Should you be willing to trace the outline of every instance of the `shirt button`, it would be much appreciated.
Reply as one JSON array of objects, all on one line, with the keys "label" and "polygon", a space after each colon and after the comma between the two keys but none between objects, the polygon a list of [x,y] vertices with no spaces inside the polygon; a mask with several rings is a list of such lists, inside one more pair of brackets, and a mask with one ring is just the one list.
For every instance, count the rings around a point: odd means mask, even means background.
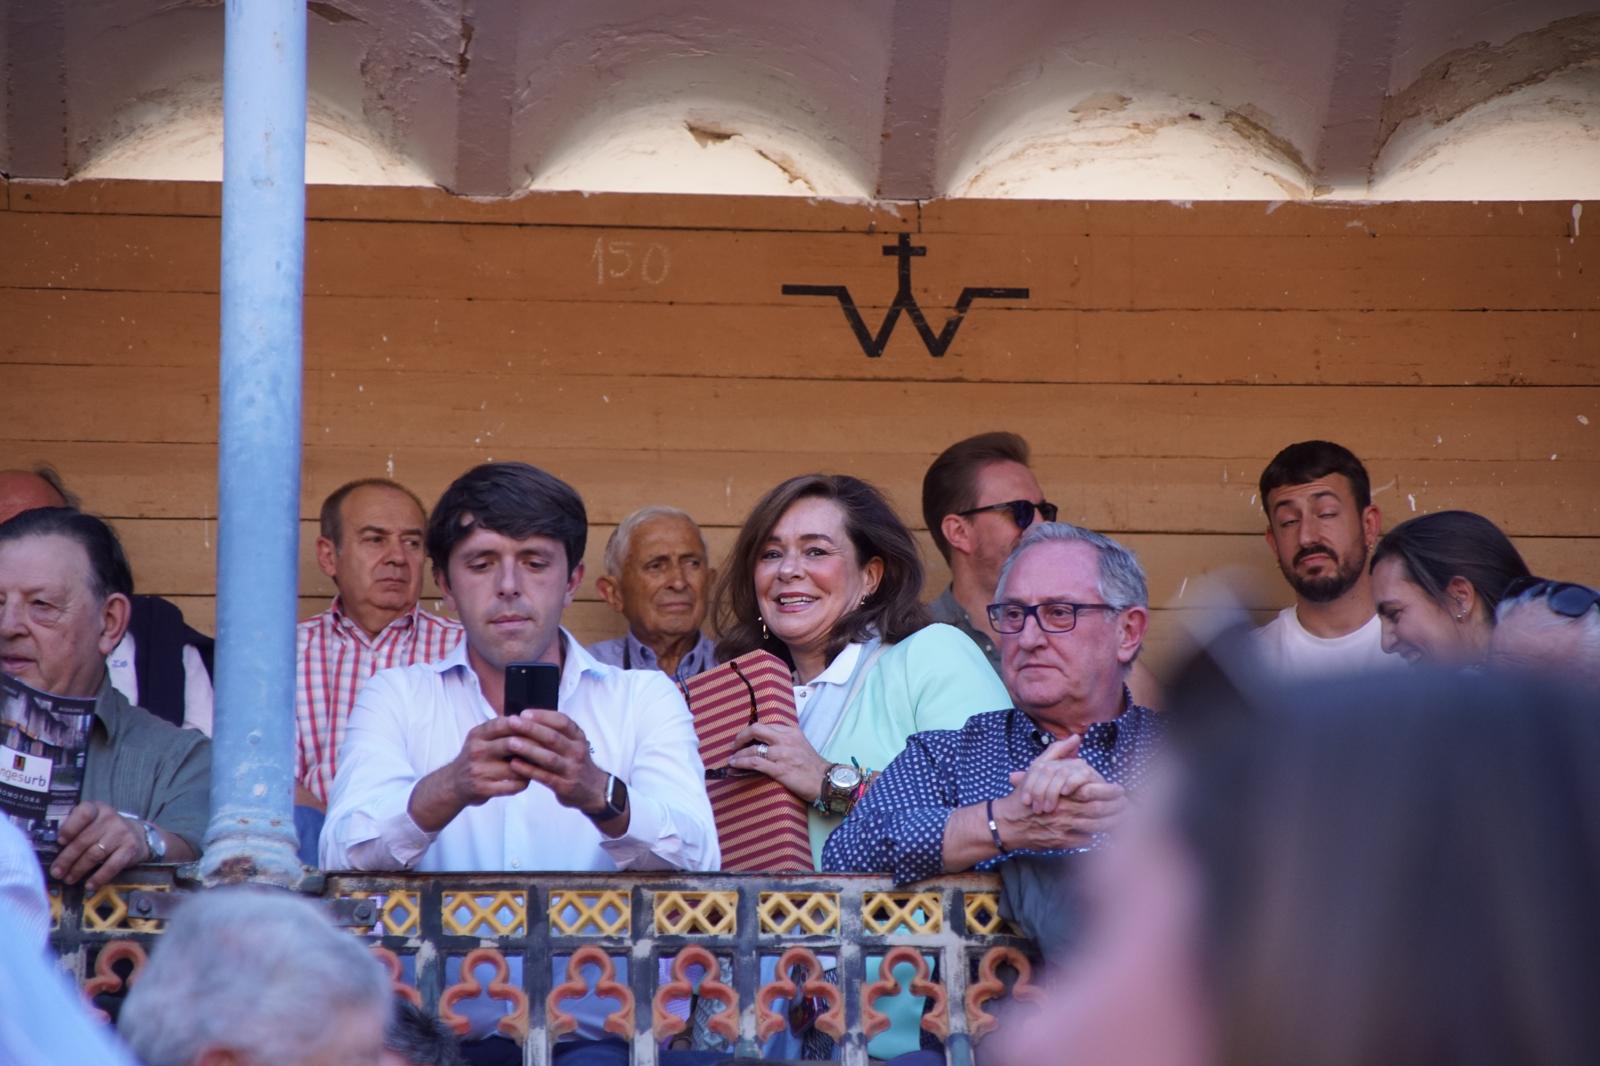
[{"label": "shirt button", "polygon": [[521,861],[513,858],[509,863],[510,868],[514,870],[521,870]]}]

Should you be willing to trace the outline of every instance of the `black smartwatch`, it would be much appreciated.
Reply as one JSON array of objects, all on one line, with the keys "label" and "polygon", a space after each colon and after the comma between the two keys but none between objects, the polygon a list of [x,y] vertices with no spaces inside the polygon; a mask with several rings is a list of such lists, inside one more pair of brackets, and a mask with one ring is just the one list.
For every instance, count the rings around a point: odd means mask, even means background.
[{"label": "black smartwatch", "polygon": [[626,812],[628,802],[627,785],[614,774],[608,774],[605,790],[606,805],[597,812],[584,812],[593,822],[602,823],[619,817]]}]

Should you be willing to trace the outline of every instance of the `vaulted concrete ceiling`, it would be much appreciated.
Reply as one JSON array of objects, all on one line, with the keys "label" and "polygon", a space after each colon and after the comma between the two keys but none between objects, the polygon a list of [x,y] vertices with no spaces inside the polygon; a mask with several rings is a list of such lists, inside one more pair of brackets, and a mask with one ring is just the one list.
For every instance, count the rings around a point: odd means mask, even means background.
[{"label": "vaulted concrete ceiling", "polygon": [[[310,180],[441,185],[465,195],[502,196],[533,189],[741,192],[910,199],[943,195],[1207,198],[1585,196],[1600,194],[1600,9],[1593,0],[1363,0],[1297,5],[1265,0],[818,0],[798,5],[723,0],[312,0],[309,4]],[[223,15],[221,0],[0,0],[5,109],[0,119],[0,172],[21,177],[127,176],[216,178],[220,173],[220,91]]]}]

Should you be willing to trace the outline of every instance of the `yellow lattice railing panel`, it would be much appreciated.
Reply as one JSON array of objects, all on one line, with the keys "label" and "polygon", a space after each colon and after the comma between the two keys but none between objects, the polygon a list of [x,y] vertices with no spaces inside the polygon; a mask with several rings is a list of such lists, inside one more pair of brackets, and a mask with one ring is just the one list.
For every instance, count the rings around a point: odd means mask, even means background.
[{"label": "yellow lattice railing panel", "polygon": [[550,892],[549,919],[553,931],[566,935],[626,936],[631,933],[631,911],[628,892],[620,890],[606,890],[590,891],[556,889]]},{"label": "yellow lattice railing panel", "polygon": [[697,935],[730,935],[736,932],[737,920],[738,892],[732,891],[686,892],[673,891],[659,893],[654,896],[654,926],[656,934]]},{"label": "yellow lattice railing panel", "polygon": [[991,935],[1001,932],[1007,928],[1009,923],[1002,917],[997,894],[984,892],[966,892],[964,896],[964,915],[968,934]]},{"label": "yellow lattice railing panel", "polygon": [[63,910],[63,903],[61,895],[61,889],[59,885],[51,885],[48,892],[48,897],[50,913],[50,930],[54,932],[60,929]]},{"label": "yellow lattice railing panel", "polygon": [[760,892],[758,910],[762,933],[784,935],[826,935],[838,932],[840,916],[840,897],[838,893],[818,892]]},{"label": "yellow lattice railing panel", "polygon": [[420,931],[420,893],[396,891],[392,892],[351,892],[349,898],[357,899],[382,899],[379,908],[379,921],[385,934],[399,936],[417,935]]},{"label": "yellow lattice railing panel", "polygon": [[939,893],[935,891],[920,892],[870,892],[863,895],[862,920],[868,932],[878,935],[891,935],[899,933],[932,934],[942,931],[942,905]]},{"label": "yellow lattice railing panel", "polygon": [[443,895],[441,919],[445,933],[453,935],[480,936],[488,935],[503,936],[525,935],[527,927],[526,893],[506,891],[492,893],[458,892],[447,891]]},{"label": "yellow lattice railing panel", "polygon": [[82,903],[82,929],[89,932],[129,931],[145,933],[158,932],[161,928],[159,919],[131,918],[129,908],[129,893],[136,891],[155,892],[168,892],[167,886],[142,884],[106,884]]}]

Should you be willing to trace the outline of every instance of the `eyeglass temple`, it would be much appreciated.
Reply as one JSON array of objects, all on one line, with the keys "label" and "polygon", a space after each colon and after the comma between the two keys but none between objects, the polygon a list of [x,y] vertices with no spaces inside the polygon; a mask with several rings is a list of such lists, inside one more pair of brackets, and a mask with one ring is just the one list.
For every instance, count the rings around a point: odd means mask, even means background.
[{"label": "eyeglass temple", "polygon": [[737,676],[744,684],[748,691],[750,703],[750,723],[755,724],[759,721],[757,697],[753,685],[740,668],[737,662],[730,661],[729,665]]}]

